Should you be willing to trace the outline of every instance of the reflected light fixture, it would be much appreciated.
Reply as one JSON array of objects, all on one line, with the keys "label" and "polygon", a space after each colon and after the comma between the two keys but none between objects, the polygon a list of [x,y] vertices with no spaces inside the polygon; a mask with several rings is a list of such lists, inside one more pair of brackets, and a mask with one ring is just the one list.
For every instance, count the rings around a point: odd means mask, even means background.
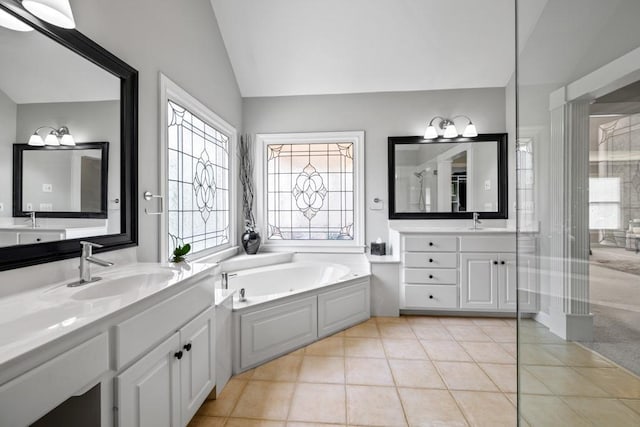
[{"label": "reflected light fixture", "polygon": [[33,28],[19,19],[4,10],[0,9],[0,26],[4,27],[8,29],[16,31],[25,32],[32,31]]},{"label": "reflected light fixture", "polygon": [[69,1],[70,0],[23,0],[22,5],[25,9],[38,18],[56,26],[67,29],[71,29],[75,28],[75,22]]},{"label": "reflected light fixture", "polygon": [[[62,126],[58,129],[48,126],[41,126],[35,130],[28,141],[28,145],[33,146],[75,146],[76,144],[72,135],[71,135],[67,126]],[[37,133],[43,129],[51,129],[44,139]]]},{"label": "reflected light fixture", "polygon": [[454,122],[455,119],[460,118],[465,118],[468,122],[461,136],[466,138],[475,137],[478,135],[476,127],[468,116],[463,115],[459,115],[449,119],[439,116],[433,117],[430,121],[424,135],[424,139],[435,139],[439,137],[439,132],[434,125],[434,121],[439,120],[438,127],[443,130],[443,138],[454,138],[460,136]]}]

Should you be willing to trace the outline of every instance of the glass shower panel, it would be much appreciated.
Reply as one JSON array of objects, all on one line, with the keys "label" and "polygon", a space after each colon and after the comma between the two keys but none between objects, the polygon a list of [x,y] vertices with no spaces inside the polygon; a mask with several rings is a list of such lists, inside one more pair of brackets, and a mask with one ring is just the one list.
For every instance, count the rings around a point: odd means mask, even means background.
[{"label": "glass shower panel", "polygon": [[636,24],[640,18],[640,2],[636,0],[553,0],[543,1],[517,0],[517,24],[518,36],[516,77],[507,85],[507,92],[515,90],[517,107],[516,127],[517,131],[516,174],[518,245],[518,406],[519,424],[525,426],[640,426],[640,33]]}]

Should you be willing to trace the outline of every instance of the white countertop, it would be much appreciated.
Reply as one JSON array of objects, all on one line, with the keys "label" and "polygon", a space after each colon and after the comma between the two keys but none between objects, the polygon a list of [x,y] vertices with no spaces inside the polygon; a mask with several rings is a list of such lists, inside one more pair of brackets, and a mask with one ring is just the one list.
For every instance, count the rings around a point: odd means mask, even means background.
[{"label": "white countertop", "polygon": [[[9,363],[20,357],[70,333],[123,310],[132,305],[168,289],[188,279],[204,278],[217,264],[193,263],[184,267],[177,267],[172,264],[144,263],[134,263],[102,272],[103,280],[73,288],[67,287],[68,281],[58,283],[5,297],[0,299],[0,371]],[[114,295],[99,297],[90,297],[99,286],[121,285],[125,290]],[[110,282],[110,280],[129,278],[134,279],[126,283]],[[150,279],[144,275],[154,275]]]},{"label": "white countertop", "polygon": [[399,225],[391,227],[391,229],[401,233],[419,233],[442,234],[468,234],[472,235],[479,234],[490,234],[513,233],[518,231],[514,228],[506,228],[490,227],[473,229],[472,227],[439,227],[417,226],[405,226]]}]

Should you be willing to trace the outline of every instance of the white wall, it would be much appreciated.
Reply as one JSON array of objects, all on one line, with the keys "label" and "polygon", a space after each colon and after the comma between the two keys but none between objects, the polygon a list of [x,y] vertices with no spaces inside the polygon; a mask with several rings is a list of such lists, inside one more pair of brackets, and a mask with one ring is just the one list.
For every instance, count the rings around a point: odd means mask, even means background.
[{"label": "white wall", "polygon": [[[163,72],[236,128],[241,130],[242,104],[237,85],[210,2],[206,0],[172,1],[164,0],[109,0],[72,0],[71,2],[78,30],[139,71],[139,195],[139,246],[136,257],[143,261],[155,261],[157,257],[159,218],[144,216],[145,203],[140,195],[146,190],[157,192],[159,187],[159,124],[159,73]],[[34,286],[54,280],[77,275],[77,258],[34,268],[34,274],[24,274],[24,269],[0,272],[0,283],[16,280],[22,281],[22,286]],[[123,252],[107,255],[116,258],[130,257],[131,251],[116,251]]]},{"label": "white wall", "polygon": [[[366,223],[366,241],[370,242],[380,236],[386,239],[388,234],[387,221],[388,216],[387,173],[387,136],[423,135],[428,121],[435,115],[452,116],[458,114],[465,114],[471,117],[480,133],[505,132],[505,88],[489,88],[440,91],[401,92],[361,94],[254,98],[243,98],[243,111],[244,133],[260,133],[365,130]],[[383,210],[368,210],[369,202],[376,197],[382,198],[385,206]],[[509,167],[516,168],[512,162]]]},{"label": "white wall", "polygon": [[3,185],[0,185],[0,203],[4,206],[0,214],[0,218],[7,217],[11,217],[12,205],[12,179],[11,175],[12,167],[12,145],[16,140],[16,126],[17,106],[4,92],[0,90],[0,179]]}]

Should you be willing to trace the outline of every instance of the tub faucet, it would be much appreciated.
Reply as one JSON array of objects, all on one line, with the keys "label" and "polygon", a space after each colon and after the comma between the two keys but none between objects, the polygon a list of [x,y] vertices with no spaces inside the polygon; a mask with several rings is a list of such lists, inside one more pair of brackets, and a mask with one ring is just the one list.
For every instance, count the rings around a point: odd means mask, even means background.
[{"label": "tub faucet", "polygon": [[231,274],[226,272],[222,272],[221,279],[221,283],[222,289],[228,289],[229,278],[237,275],[237,273],[233,273]]},{"label": "tub faucet", "polygon": [[476,230],[478,225],[482,223],[483,222],[479,220],[479,213],[477,212],[473,212],[473,229]]},{"label": "tub faucet", "polygon": [[92,277],[90,267],[91,263],[106,267],[113,266],[114,264],[108,261],[102,260],[93,256],[92,251],[94,247],[101,249],[102,245],[86,241],[81,241],[82,249],[79,268],[80,272],[80,280],[72,283],[67,286],[74,287],[101,280],[101,277]]}]

